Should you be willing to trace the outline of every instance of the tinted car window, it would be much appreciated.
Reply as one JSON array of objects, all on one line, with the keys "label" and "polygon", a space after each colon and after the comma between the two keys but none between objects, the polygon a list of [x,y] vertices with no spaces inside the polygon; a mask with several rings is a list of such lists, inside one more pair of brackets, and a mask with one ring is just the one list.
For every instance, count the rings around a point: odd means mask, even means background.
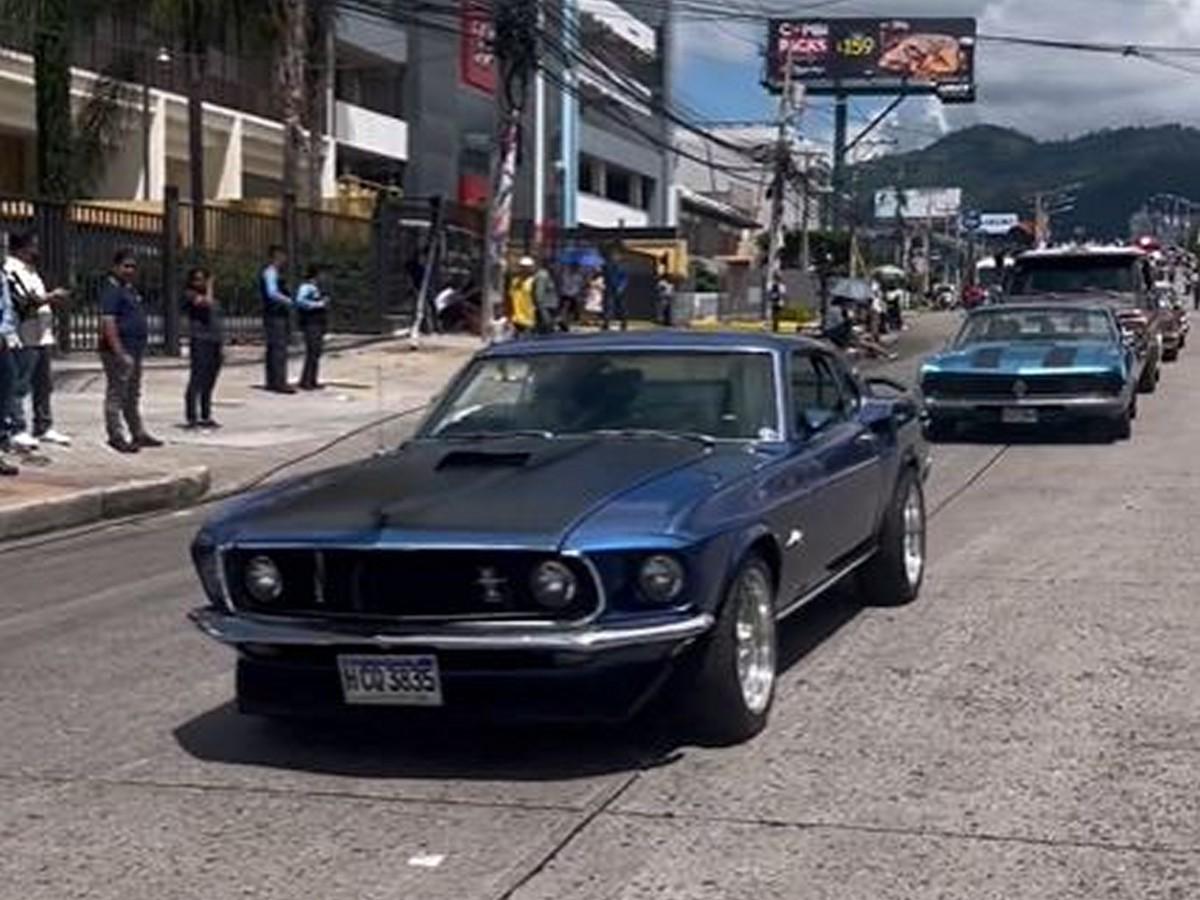
[{"label": "tinted car window", "polygon": [[513,358],[484,359],[471,366],[423,433],[428,436],[448,436],[476,433],[501,433],[533,429],[565,434],[611,430],[644,429],[699,433],[718,438],[741,440],[778,439],[778,429],[772,359],[767,353],[730,353],[656,351],[623,353],[539,353]]},{"label": "tinted car window", "polygon": [[1001,307],[976,314],[967,319],[954,344],[960,347],[978,343],[1005,341],[1027,341],[1118,340],[1109,314],[1103,310],[1049,308],[1041,309],[1017,309]]},{"label": "tinted car window", "polygon": [[1098,255],[1083,257],[1046,257],[1020,260],[1014,273],[1011,292],[1016,295],[1061,294],[1099,292],[1135,293],[1144,287],[1142,270],[1128,257]]},{"label": "tinted car window", "polygon": [[846,402],[840,387],[838,374],[828,358],[820,354],[798,353],[793,356],[791,371],[792,397],[797,424],[805,431],[818,431],[843,417],[846,411]]}]

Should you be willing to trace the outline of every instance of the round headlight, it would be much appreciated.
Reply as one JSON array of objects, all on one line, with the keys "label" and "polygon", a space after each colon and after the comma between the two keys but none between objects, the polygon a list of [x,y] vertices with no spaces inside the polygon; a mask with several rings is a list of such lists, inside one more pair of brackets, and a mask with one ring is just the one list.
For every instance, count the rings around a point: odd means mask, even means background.
[{"label": "round headlight", "polygon": [[250,595],[255,601],[263,603],[271,602],[279,598],[283,590],[283,581],[282,576],[277,566],[268,556],[256,556],[249,560],[245,568],[244,577],[245,587]]},{"label": "round headlight", "polygon": [[674,557],[663,555],[653,555],[644,560],[639,573],[639,584],[645,597],[652,602],[666,604],[677,598],[684,588],[684,571],[682,566]]},{"label": "round headlight", "polygon": [[550,610],[562,610],[569,606],[577,594],[577,580],[571,569],[563,563],[554,560],[541,563],[533,572],[530,584],[534,598],[543,607]]}]

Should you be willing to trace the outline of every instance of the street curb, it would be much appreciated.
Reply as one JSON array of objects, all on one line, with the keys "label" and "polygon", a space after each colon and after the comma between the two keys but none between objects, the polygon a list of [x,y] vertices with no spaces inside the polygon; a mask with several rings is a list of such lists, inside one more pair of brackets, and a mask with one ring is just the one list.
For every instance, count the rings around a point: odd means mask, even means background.
[{"label": "street curb", "polygon": [[135,514],[183,507],[193,504],[206,495],[211,482],[210,471],[205,467],[193,467],[172,475],[132,480],[109,487],[88,489],[53,499],[32,501],[0,509],[0,541],[83,525],[102,520],[119,518]]}]

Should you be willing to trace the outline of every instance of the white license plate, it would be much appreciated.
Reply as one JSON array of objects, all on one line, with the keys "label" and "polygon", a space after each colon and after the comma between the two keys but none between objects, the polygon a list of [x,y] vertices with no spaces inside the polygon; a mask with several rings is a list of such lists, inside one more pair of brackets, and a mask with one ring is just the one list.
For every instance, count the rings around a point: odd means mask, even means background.
[{"label": "white license plate", "polygon": [[443,702],[439,670],[436,658],[431,655],[345,655],[337,657],[344,698],[347,704],[400,705],[419,706],[441,706]]},{"label": "white license plate", "polygon": [[1002,410],[1002,422],[1005,424],[1036,424],[1038,421],[1038,411],[1035,409],[1023,408],[1006,408]]}]

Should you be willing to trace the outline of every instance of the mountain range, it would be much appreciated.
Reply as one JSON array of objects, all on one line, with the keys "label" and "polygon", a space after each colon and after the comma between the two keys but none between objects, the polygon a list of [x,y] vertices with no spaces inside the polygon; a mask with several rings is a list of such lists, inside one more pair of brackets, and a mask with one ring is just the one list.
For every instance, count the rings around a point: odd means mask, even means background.
[{"label": "mountain range", "polygon": [[1169,193],[1200,200],[1200,130],[1182,126],[1136,127],[1105,130],[1063,141],[1038,141],[1013,129],[983,125],[954,132],[921,150],[879,158],[854,166],[860,221],[871,221],[874,191],[891,186],[908,188],[959,187],[964,191],[964,208],[997,213],[1017,213],[1026,221],[1033,219],[1033,194],[1075,184],[1074,209],[1055,218],[1055,233],[1063,237],[1082,234],[1095,239],[1127,238],[1131,216],[1154,194]]}]

